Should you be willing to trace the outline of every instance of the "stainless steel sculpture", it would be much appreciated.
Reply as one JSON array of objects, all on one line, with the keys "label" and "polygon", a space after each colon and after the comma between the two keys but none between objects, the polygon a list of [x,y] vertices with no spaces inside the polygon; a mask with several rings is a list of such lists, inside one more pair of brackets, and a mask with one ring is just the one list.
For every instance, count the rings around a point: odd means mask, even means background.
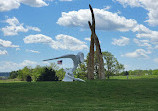
[{"label": "stainless steel sculpture", "polygon": [[79,78],[75,78],[73,73],[76,69],[78,66],[78,64],[82,63],[83,61],[84,63],[84,54],[81,52],[80,52],[76,55],[70,54],[62,56],[55,58],[44,60],[42,61],[46,61],[53,60],[63,58],[70,58],[74,61],[73,62],[74,67],[69,69],[65,69],[64,71],[66,72],[64,79],[61,81],[72,82],[73,80],[77,81],[81,81],[85,82],[85,81]]}]

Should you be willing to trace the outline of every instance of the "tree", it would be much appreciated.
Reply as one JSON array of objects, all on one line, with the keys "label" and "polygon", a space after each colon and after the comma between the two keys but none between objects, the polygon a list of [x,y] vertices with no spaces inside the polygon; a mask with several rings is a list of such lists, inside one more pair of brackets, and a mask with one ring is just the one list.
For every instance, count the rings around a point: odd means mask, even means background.
[{"label": "tree", "polygon": [[65,75],[65,72],[63,68],[56,70],[56,75],[60,81],[61,80],[64,78]]},{"label": "tree", "polygon": [[17,78],[18,74],[18,71],[12,71],[10,74],[9,79],[12,79]]},{"label": "tree", "polygon": [[74,70],[74,74],[76,78],[80,78],[84,80],[88,79],[87,78],[87,68],[85,63],[83,63],[79,64],[79,65],[75,71]]},{"label": "tree", "polygon": [[124,66],[118,62],[116,58],[115,59],[114,54],[113,56],[110,52],[106,51],[107,52],[102,52],[105,62],[105,64],[104,68],[105,68],[108,79],[109,79],[109,77],[110,75],[119,73],[124,70]]},{"label": "tree", "polygon": [[32,71],[32,77],[33,81],[37,81],[37,80],[42,73],[44,73],[44,67],[42,67],[39,65],[37,65]]},{"label": "tree", "polygon": [[92,25],[90,21],[88,21],[89,26],[91,30],[91,39],[90,48],[90,52],[89,54],[87,67],[88,73],[88,79],[94,79],[94,43],[96,46],[96,55],[98,63],[98,75],[99,79],[105,79],[104,64],[102,54],[100,45],[99,40],[95,32],[95,19],[93,10],[90,4],[89,7],[91,12],[92,18]]},{"label": "tree", "polygon": [[32,75],[32,71],[31,67],[25,66],[27,67],[22,68],[24,69],[18,70],[17,74],[18,72],[18,76],[17,77],[23,81],[25,81],[28,75],[32,76],[30,75]]}]

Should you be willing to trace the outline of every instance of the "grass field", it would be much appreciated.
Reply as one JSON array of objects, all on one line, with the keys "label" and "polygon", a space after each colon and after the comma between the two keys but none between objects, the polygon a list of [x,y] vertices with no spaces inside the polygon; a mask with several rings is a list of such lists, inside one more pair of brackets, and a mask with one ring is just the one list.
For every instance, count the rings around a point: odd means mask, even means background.
[{"label": "grass field", "polygon": [[[129,74],[128,79],[148,79],[157,78],[158,80],[158,75],[140,75],[142,76],[134,75],[130,75]],[[127,76],[110,76],[110,79],[127,79]]]},{"label": "grass field", "polygon": [[71,83],[59,82],[34,82],[30,83],[24,82],[12,82],[0,83],[0,111],[59,111],[57,110],[64,111],[105,111],[103,110],[110,111],[158,111],[158,79],[131,79],[127,80],[115,79],[110,80],[102,81],[97,80],[84,82],[75,82]]}]

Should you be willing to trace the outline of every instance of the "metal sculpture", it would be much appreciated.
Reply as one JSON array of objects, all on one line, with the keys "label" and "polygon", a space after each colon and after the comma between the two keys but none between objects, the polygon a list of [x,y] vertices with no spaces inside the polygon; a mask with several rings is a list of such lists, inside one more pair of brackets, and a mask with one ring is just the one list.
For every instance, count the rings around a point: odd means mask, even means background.
[{"label": "metal sculpture", "polygon": [[81,52],[80,51],[77,55],[71,54],[65,55],[58,57],[50,59],[44,60],[42,61],[46,61],[53,60],[63,58],[69,58],[73,60],[73,66],[74,64],[73,68],[63,70],[66,72],[64,79],[62,81],[68,82],[72,82],[73,80],[76,81],[81,81],[85,82],[85,81],[79,78],[75,78],[73,73],[76,69],[80,63],[84,62],[84,54]]}]

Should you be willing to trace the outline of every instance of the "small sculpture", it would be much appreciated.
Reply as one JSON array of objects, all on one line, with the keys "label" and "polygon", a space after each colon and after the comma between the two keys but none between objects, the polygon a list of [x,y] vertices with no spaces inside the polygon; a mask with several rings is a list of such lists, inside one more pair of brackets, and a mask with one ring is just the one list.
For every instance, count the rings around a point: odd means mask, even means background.
[{"label": "small sculpture", "polygon": [[79,78],[75,78],[73,73],[76,69],[78,66],[78,64],[82,63],[83,61],[84,63],[84,54],[81,52],[80,52],[76,55],[70,54],[55,58],[44,60],[42,61],[46,61],[53,60],[63,58],[70,58],[74,61],[73,62],[74,67],[69,69],[65,69],[64,71],[66,72],[64,79],[62,81],[68,82],[72,82],[73,80],[77,81],[81,81],[85,82],[85,81]]}]

